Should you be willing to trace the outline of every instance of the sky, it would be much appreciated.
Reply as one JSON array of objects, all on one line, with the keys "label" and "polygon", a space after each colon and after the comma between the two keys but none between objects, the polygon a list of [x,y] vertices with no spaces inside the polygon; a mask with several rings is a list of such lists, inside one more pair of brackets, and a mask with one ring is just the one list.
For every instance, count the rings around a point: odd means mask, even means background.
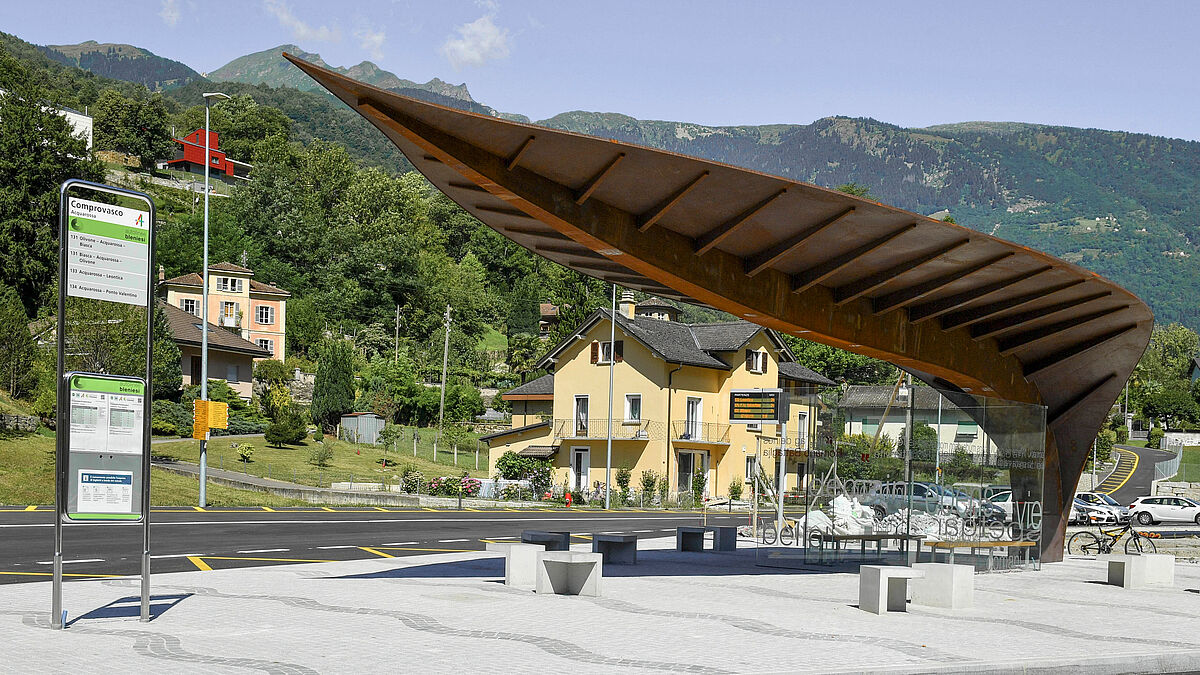
[{"label": "sky", "polygon": [[636,117],[720,125],[806,123],[830,115],[869,117],[909,128],[976,120],[1026,122],[1131,131],[1200,141],[1200,1],[941,1],[875,2],[606,0],[376,0],[371,2],[284,0],[40,0],[4,2],[0,10],[0,30],[38,44],[71,44],[89,40],[134,44],[207,73],[239,56],[290,42],[320,55],[333,66],[350,66],[367,59],[403,78],[423,82],[435,77],[456,84],[465,82],[476,100],[500,110],[542,119],[570,110],[618,112]]}]

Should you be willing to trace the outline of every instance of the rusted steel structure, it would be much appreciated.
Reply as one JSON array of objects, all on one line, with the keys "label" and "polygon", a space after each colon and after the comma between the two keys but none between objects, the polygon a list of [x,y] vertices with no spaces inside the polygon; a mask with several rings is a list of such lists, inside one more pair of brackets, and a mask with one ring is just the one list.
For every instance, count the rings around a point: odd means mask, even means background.
[{"label": "rusted steel structure", "polygon": [[1065,516],[1094,437],[1148,342],[1154,318],[1145,303],[1111,281],[1055,257],[958,226],[806,183],[664,151],[470,113],[396,95],[286,55],[297,66],[381,130],[436,187],[491,228],[538,254],[596,278],[656,295],[714,307],[774,329],[894,363],[954,398],[969,393],[1046,406],[1043,560],[1061,558]]}]

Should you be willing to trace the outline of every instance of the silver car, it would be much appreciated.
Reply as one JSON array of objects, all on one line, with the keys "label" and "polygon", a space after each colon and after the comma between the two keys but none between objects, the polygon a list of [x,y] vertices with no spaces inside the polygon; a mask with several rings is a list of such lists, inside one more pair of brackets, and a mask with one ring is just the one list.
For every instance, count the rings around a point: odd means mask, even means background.
[{"label": "silver car", "polygon": [[1077,492],[1076,499],[1092,507],[1112,512],[1116,518],[1115,522],[1123,524],[1130,520],[1130,512],[1129,508],[1121,505],[1114,498],[1107,494],[1098,492]]}]

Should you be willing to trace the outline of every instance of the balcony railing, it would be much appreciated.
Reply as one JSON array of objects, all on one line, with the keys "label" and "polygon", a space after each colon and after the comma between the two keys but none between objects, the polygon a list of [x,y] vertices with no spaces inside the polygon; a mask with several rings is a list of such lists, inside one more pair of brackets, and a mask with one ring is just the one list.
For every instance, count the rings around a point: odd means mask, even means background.
[{"label": "balcony railing", "polygon": [[[609,431],[608,418],[582,420],[554,419],[554,438],[559,439],[607,439]],[[660,424],[650,420],[643,420],[636,422],[627,422],[621,419],[614,419],[612,426],[612,438],[623,440],[653,440],[661,438]]]},{"label": "balcony railing", "polygon": [[220,326],[228,328],[236,328],[240,327],[240,317],[236,316],[230,316],[222,315],[220,318]]},{"label": "balcony railing", "polygon": [[698,443],[721,444],[728,445],[730,425],[721,423],[704,423],[686,420],[677,420],[672,422],[672,440]]}]

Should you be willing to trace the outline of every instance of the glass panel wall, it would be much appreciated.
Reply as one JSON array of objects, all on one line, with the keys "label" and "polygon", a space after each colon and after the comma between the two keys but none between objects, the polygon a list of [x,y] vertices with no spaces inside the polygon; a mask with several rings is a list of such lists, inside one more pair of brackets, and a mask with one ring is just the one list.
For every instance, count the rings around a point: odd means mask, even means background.
[{"label": "glass panel wall", "polygon": [[967,394],[943,395],[923,383],[894,385],[831,387],[796,386],[788,390],[789,414],[787,428],[764,426],[755,451],[755,510],[752,520],[760,565],[789,566],[865,560],[907,564],[932,560],[974,564],[982,571],[1035,566],[1041,533],[1045,422],[1045,407]]}]

